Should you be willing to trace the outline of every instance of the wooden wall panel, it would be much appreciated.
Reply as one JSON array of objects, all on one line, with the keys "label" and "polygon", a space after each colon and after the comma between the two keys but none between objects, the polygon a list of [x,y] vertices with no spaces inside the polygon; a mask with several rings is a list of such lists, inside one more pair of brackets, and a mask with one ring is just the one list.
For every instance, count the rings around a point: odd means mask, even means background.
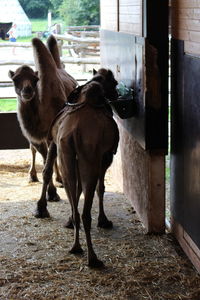
[{"label": "wooden wall panel", "polygon": [[165,231],[164,196],[165,190],[164,169],[164,155],[154,154],[143,150],[136,140],[118,123],[120,131],[120,141],[123,146],[122,156],[123,176],[124,180],[123,182],[124,192],[126,196],[131,202],[139,217],[142,221],[145,227],[147,232],[161,233]]},{"label": "wooden wall panel", "polygon": [[114,31],[120,31],[126,33],[131,33],[135,35],[142,36],[142,27],[143,19],[142,21],[143,7],[143,0],[101,0],[101,28],[104,29]]},{"label": "wooden wall panel", "polygon": [[120,0],[119,3],[119,31],[127,33],[131,33],[135,35],[142,36],[142,13],[143,1],[141,0]]},{"label": "wooden wall panel", "polygon": [[[163,131],[164,126],[150,126],[149,122],[149,118],[145,120],[144,105],[151,98],[152,90],[149,86],[146,89],[144,79],[144,63],[151,64],[151,81],[155,74],[155,66],[152,59],[157,57],[150,55],[149,49],[148,62],[144,58],[146,45],[142,38],[136,38],[134,34],[120,32],[116,32],[105,30],[101,30],[101,59],[102,65],[112,69],[118,81],[122,81],[128,86],[132,86],[133,82],[137,92],[137,105],[138,109],[136,117],[122,120],[116,117],[120,132],[120,144],[117,155],[111,169],[112,175],[117,183],[119,180],[119,174],[123,173],[123,180],[120,180],[120,188],[123,184],[123,191],[134,207],[148,232],[163,232],[165,227],[164,212],[164,156],[163,152],[153,151],[146,151],[146,149],[158,149],[158,144],[155,148],[155,142],[159,141],[158,135],[155,130],[162,127],[162,137],[164,136]],[[156,119],[156,116],[152,116],[151,123]],[[164,102],[164,91],[161,98]],[[161,113],[163,121],[165,113]],[[144,95],[147,89],[149,94]],[[148,110],[148,116],[152,112]],[[162,50],[162,61],[164,56]],[[164,148],[159,145],[159,149]],[[157,137],[154,140],[153,136]],[[153,131],[150,131],[152,127]]]},{"label": "wooden wall panel", "polygon": [[194,242],[186,232],[180,224],[179,224],[172,218],[171,222],[172,226],[171,225],[172,232],[175,236],[179,242],[184,251],[187,255],[199,273],[200,273],[200,251],[199,249]]},{"label": "wooden wall panel", "polygon": [[172,3],[172,37],[176,39],[184,41],[184,52],[186,53],[200,56],[200,0],[173,0]]},{"label": "wooden wall panel", "polygon": [[100,0],[101,14],[101,28],[103,29],[115,31],[118,31],[118,0]]},{"label": "wooden wall panel", "polygon": [[28,142],[22,134],[17,117],[17,113],[15,112],[1,112],[0,115],[0,137],[1,135],[0,144],[0,149],[4,150],[7,149],[24,149],[29,148],[29,144]]}]

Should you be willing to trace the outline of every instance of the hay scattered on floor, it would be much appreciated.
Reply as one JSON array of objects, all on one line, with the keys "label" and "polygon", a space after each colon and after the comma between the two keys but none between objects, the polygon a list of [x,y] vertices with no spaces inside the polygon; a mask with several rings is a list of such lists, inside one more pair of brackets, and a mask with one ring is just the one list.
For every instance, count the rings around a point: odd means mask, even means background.
[{"label": "hay scattered on floor", "polygon": [[92,270],[87,267],[87,260],[85,238],[82,226],[80,236],[84,252],[83,256],[75,256],[68,253],[73,241],[73,231],[64,228],[63,225],[70,213],[70,208],[63,189],[57,188],[63,200],[58,203],[49,203],[48,208],[51,215],[50,219],[41,220],[34,218],[32,214],[34,210],[41,191],[41,183],[28,184],[26,171],[28,167],[18,162],[11,167],[4,161],[4,165],[0,165],[1,182],[0,187],[1,202],[0,235],[0,299],[4,300],[11,299],[35,299],[40,300],[63,299],[131,299],[135,300],[146,299],[158,300],[165,299],[181,299],[200,300],[200,277],[170,234],[160,236],[146,235],[141,223],[123,195],[118,192],[111,179],[107,175],[107,191],[105,197],[105,209],[109,218],[113,221],[114,227],[111,231],[96,228],[98,213],[98,202],[95,197],[92,215],[92,235],[94,246],[99,258],[103,260],[106,267],[101,270]]}]

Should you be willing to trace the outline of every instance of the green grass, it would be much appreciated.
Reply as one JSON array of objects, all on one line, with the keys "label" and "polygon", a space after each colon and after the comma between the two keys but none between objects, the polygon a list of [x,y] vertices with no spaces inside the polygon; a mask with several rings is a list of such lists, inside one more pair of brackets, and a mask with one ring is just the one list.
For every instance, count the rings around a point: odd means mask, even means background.
[{"label": "green grass", "polygon": [[[47,19],[32,19],[30,20],[32,24],[32,30],[33,32],[37,31],[35,32],[42,31],[47,31],[48,29],[48,23]],[[64,24],[63,20],[59,19],[52,19],[52,25],[56,23],[58,23],[62,25],[63,27],[64,25]]]},{"label": "green grass", "polygon": [[32,31],[35,32],[42,31],[46,31],[48,28],[48,23],[47,19],[31,19],[30,22],[31,20],[32,27]]},{"label": "green grass", "polygon": [[19,37],[17,38],[17,42],[29,42],[33,39],[32,38],[36,36],[35,34],[30,35],[32,36],[24,37]]},{"label": "green grass", "polygon": [[[30,42],[32,38],[36,36],[36,32],[40,32],[41,31],[43,32],[48,30],[48,23],[47,18],[45,19],[31,19],[32,27],[33,34],[31,36],[27,37],[19,37],[17,40],[17,42]],[[16,99],[0,99],[0,110],[1,112],[10,111],[16,111],[17,107],[17,103]],[[64,28],[64,23],[62,20],[58,19],[52,19],[52,24],[53,24],[57,23],[62,24],[63,27],[61,28]],[[0,39],[0,42],[6,42],[4,41]]]},{"label": "green grass", "polygon": [[[32,26],[32,30],[33,34],[31,36],[27,37],[20,37],[16,40],[19,42],[30,42],[33,37],[35,37],[37,32],[41,32],[48,31],[48,23],[47,19],[30,19]],[[64,22],[60,19],[52,19],[52,25],[56,23],[58,23],[62,25],[62,28],[64,28]]]},{"label": "green grass", "polygon": [[17,100],[15,99],[0,99],[0,110],[1,112],[12,111],[16,111],[17,109]]}]

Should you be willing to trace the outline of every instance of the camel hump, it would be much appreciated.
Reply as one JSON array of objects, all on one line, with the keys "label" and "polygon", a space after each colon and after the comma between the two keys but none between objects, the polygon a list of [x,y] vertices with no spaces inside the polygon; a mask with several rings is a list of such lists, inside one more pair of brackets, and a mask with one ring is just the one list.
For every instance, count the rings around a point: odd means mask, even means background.
[{"label": "camel hump", "polygon": [[50,73],[53,72],[55,73],[55,71],[57,68],[56,64],[50,52],[44,44],[40,39],[35,37],[35,38],[32,39],[32,43],[33,49],[34,58],[36,69],[40,73],[44,74],[47,72],[48,74],[52,74]]},{"label": "camel hump", "polygon": [[58,44],[56,38],[52,35],[50,35],[47,40],[47,47],[49,50],[56,64],[57,68],[62,69],[62,65],[61,63],[59,51]]}]

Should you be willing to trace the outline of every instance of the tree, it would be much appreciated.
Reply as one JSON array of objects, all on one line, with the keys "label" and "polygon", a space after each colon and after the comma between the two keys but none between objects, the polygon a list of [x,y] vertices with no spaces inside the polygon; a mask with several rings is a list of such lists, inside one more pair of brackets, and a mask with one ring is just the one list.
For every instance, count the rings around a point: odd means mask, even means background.
[{"label": "tree", "polygon": [[47,16],[48,12],[48,10],[52,8],[52,4],[50,0],[28,0],[30,1],[24,0],[19,0],[19,1],[21,5],[25,11],[28,17],[33,18],[43,18]]},{"label": "tree", "polygon": [[52,12],[54,16],[60,15],[59,14],[59,8],[62,4],[63,0],[50,0],[52,5]]},{"label": "tree", "polygon": [[100,23],[100,7],[99,0],[63,0],[63,1],[59,9],[61,17],[63,18],[67,25],[71,26],[76,25],[74,26],[81,25],[99,25]]}]

